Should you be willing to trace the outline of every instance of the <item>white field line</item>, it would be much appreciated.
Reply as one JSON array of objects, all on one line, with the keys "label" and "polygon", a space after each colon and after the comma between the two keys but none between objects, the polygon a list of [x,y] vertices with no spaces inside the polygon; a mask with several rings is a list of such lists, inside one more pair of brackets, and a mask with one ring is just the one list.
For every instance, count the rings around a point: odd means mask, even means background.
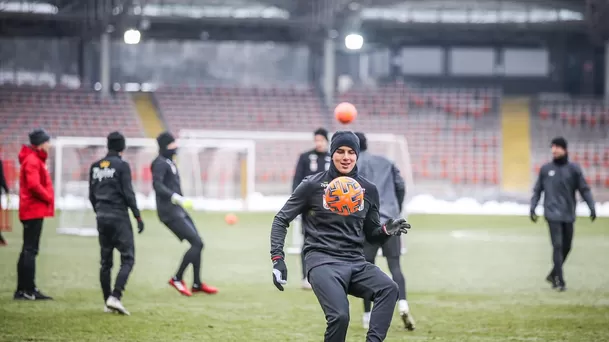
[{"label": "white field line", "polygon": [[[470,241],[492,242],[515,243],[538,243],[541,241],[545,241],[549,242],[549,236],[531,235],[521,235],[501,233],[481,230],[455,230],[450,232],[450,236],[456,239]],[[586,245],[603,246],[609,246],[609,236],[596,237],[590,236],[578,237],[576,228],[574,239],[580,241],[584,240]]]}]

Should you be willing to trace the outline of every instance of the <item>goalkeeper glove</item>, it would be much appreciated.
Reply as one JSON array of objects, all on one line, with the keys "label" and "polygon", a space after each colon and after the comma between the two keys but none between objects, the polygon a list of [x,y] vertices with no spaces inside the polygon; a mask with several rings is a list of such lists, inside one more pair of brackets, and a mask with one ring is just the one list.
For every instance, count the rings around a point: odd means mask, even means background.
[{"label": "goalkeeper glove", "polygon": [[530,215],[529,216],[532,222],[536,223],[538,219],[538,217],[535,212],[535,209],[531,209],[530,211]]},{"label": "goalkeeper glove", "polygon": [[185,209],[189,209],[192,208],[193,205],[192,200],[184,198],[183,196],[177,194],[173,194],[171,198],[171,202],[174,204],[178,205]]},{"label": "goalkeeper glove", "polygon": [[382,228],[385,234],[393,236],[398,236],[401,234],[407,234],[409,228],[410,230],[411,226],[404,218],[401,218],[396,220],[390,219],[385,223]]},{"label": "goalkeeper glove", "polygon": [[136,217],[137,222],[138,232],[140,235],[144,230],[144,223],[141,217]]},{"label": "goalkeeper glove", "polygon": [[284,291],[283,285],[287,285],[287,267],[282,257],[281,256],[273,257],[273,282],[279,291]]}]

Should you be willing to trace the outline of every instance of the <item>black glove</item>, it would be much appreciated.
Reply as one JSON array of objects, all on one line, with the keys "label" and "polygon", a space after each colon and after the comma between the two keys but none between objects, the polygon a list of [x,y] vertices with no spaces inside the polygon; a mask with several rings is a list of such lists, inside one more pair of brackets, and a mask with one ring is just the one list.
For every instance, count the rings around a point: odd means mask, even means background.
[{"label": "black glove", "polygon": [[388,235],[398,236],[401,234],[407,234],[409,228],[410,230],[411,226],[404,218],[401,218],[396,220],[390,219],[388,220],[383,227],[383,231]]},{"label": "black glove", "polygon": [[530,211],[530,215],[529,215],[532,222],[536,223],[538,218],[538,216],[536,214],[534,209],[531,209]]},{"label": "black glove", "polygon": [[144,223],[140,216],[136,218],[137,222],[138,232],[140,235],[144,230]]},{"label": "black glove", "polygon": [[592,222],[594,222],[596,218],[596,214],[595,209],[592,209],[590,214],[590,218]]},{"label": "black glove", "polygon": [[287,285],[287,268],[285,263],[282,257],[273,257],[273,282],[279,291],[284,291],[283,285]]}]

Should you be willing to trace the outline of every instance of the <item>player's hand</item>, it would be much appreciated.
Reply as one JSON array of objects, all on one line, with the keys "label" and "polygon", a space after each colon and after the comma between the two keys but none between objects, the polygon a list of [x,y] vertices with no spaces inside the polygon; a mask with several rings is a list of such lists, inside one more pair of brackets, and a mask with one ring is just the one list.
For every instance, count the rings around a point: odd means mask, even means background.
[{"label": "player's hand", "polygon": [[383,232],[384,230],[385,234],[394,236],[402,234],[407,234],[409,228],[410,230],[411,226],[404,218],[401,218],[396,220],[390,219],[388,220],[383,227]]},{"label": "player's hand", "polygon": [[283,285],[287,285],[287,276],[288,274],[287,267],[282,257],[277,257],[273,262],[273,282],[277,289],[281,291],[285,291]]},{"label": "player's hand", "polygon": [[590,218],[592,222],[594,222],[596,218],[596,211],[593,209],[592,209],[590,214]]},{"label": "player's hand", "polygon": [[138,233],[141,234],[144,230],[145,228],[143,220],[142,221],[141,217],[137,217],[136,219],[137,221]]},{"label": "player's hand", "polygon": [[532,222],[536,223],[538,218],[538,216],[536,214],[534,209],[532,209],[531,211],[530,209],[530,214],[529,216]]}]

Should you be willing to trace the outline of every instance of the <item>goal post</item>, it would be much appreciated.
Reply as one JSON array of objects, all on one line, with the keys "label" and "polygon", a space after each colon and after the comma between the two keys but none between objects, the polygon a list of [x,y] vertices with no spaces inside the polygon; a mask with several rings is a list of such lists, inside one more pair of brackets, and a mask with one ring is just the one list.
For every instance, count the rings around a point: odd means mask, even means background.
[{"label": "goal post", "polygon": [[[192,199],[194,210],[248,210],[248,205],[251,201],[253,190],[249,185],[253,183],[255,163],[254,156],[254,145],[250,142],[241,140],[213,139],[176,139],[179,147],[176,161],[180,175],[182,189],[185,197]],[[85,137],[59,137],[53,140],[54,154],[54,182],[59,218],[57,233],[86,236],[97,236],[95,216],[89,201],[88,181],[90,165],[107,154],[106,139]],[[155,139],[143,138],[127,138],[127,147],[123,154],[123,159],[129,163],[132,173],[132,181],[138,205],[141,210],[156,209],[155,195],[152,184],[151,163],[158,154],[158,145]]]},{"label": "goal post", "polygon": [[[252,131],[233,131],[184,129],[178,133],[183,142],[192,139],[213,139],[233,141],[237,140],[246,141],[253,145],[254,151],[253,155],[254,159],[251,163],[254,174],[249,176],[248,187],[252,189],[253,202],[248,210],[275,212],[279,210],[291,193],[292,183],[296,162],[300,153],[311,149],[313,134],[308,132]],[[408,192],[412,192],[414,183],[411,160],[407,140],[404,136],[391,134],[382,134],[368,133],[367,136],[369,152],[383,155],[394,162],[400,170],[407,184]],[[290,243],[286,250],[287,253],[294,254],[300,253],[302,244],[301,221],[299,216],[292,224],[289,234]]]}]

